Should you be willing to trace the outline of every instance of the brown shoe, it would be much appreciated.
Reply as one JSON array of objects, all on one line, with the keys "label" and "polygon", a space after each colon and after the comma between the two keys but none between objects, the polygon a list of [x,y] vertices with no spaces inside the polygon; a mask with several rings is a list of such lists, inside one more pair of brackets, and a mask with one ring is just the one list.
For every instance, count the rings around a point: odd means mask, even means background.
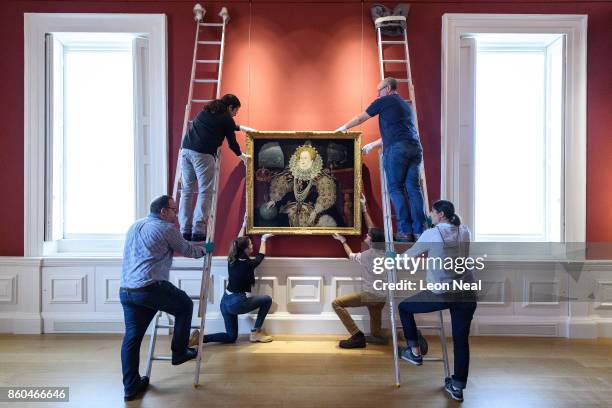
[{"label": "brown shoe", "polygon": [[366,340],[365,336],[362,332],[358,332],[350,337],[349,339],[343,340],[339,342],[339,347],[342,348],[350,349],[355,348],[365,348],[366,346]]},{"label": "brown shoe", "polygon": [[191,334],[190,339],[189,337],[188,347],[197,347],[199,343],[199,341],[200,333],[198,329],[195,329]]}]

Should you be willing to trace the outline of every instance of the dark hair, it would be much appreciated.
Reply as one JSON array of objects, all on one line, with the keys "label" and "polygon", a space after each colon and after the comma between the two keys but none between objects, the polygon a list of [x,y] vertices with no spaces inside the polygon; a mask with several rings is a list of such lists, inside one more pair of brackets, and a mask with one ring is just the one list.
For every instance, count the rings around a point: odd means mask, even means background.
[{"label": "dark hair", "polygon": [[244,254],[244,252],[249,246],[250,242],[250,238],[247,236],[243,236],[235,239],[232,242],[228,256],[228,261],[230,265],[234,264],[239,257]]},{"label": "dark hair", "polygon": [[384,232],[382,229],[378,228],[371,228],[368,230],[368,234],[371,239],[372,243],[379,242],[384,242],[385,240]]},{"label": "dark hair", "polygon": [[235,95],[231,94],[226,94],[222,97],[221,101],[228,107],[233,106],[231,107],[238,108],[241,106],[240,100]]},{"label": "dark hair", "polygon": [[169,202],[173,199],[171,196],[167,195],[163,195],[159,197],[158,197],[151,202],[150,207],[150,212],[153,214],[160,214],[161,210],[169,207]]},{"label": "dark hair", "polygon": [[437,200],[432,206],[437,212],[442,212],[452,225],[458,226],[461,225],[461,220],[459,216],[455,212],[455,208],[452,202],[445,200]]},{"label": "dark hair", "polygon": [[241,106],[239,99],[235,95],[231,94],[226,94],[220,99],[216,99],[212,101],[202,109],[206,112],[214,114],[222,113],[227,112],[229,106],[236,108]]},{"label": "dark hair", "polygon": [[224,104],[222,100],[218,99],[215,99],[206,105],[203,109],[204,111],[208,113],[215,114],[227,112],[227,105]]},{"label": "dark hair", "polygon": [[392,77],[388,77],[383,80],[386,86],[390,86],[390,87],[392,91],[396,91],[398,86],[398,83],[396,79]]}]

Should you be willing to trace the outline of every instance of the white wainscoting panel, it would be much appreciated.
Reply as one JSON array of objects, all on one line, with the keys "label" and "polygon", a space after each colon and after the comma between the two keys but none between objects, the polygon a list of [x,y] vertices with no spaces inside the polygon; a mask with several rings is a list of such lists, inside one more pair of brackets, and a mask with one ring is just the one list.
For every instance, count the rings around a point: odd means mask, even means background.
[{"label": "white wainscoting panel", "polygon": [[[486,292],[479,302],[472,329],[473,335],[531,336],[612,337],[612,261],[586,261],[581,271],[571,278],[552,261],[490,261],[487,272],[480,274]],[[0,257],[0,332],[18,333],[63,332],[68,333],[91,332],[121,332],[123,328],[123,312],[118,298],[121,258],[45,258]],[[273,305],[265,323],[265,329],[272,333],[312,333],[345,335],[345,330],[330,306],[333,298],[361,290],[361,272],[358,265],[345,259],[325,258],[266,258],[256,272],[256,286],[252,293],[270,295],[273,299]],[[227,262],[224,256],[213,259],[206,320],[206,332],[225,330],[219,307],[227,282]],[[191,295],[197,295],[200,289],[201,261],[176,257],[170,275],[171,282]],[[350,310],[358,325],[367,331],[368,319],[367,308],[355,308]],[[255,313],[239,316],[240,331],[245,334],[252,326]],[[419,322],[427,322],[436,316],[431,314],[419,317]],[[384,325],[389,325],[387,308],[383,313]],[[194,304],[194,324],[197,320],[198,300]],[[446,326],[450,335],[450,318],[446,312]],[[567,302],[573,295],[576,301]]]}]

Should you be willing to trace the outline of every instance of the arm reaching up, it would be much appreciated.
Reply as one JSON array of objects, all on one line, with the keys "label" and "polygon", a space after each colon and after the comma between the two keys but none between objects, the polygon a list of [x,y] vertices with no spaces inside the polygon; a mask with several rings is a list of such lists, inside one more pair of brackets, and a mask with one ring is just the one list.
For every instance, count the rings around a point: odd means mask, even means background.
[{"label": "arm reaching up", "polygon": [[245,234],[247,226],[247,216],[245,212],[243,223],[240,230],[238,234],[238,237],[243,237]]},{"label": "arm reaching up", "polygon": [[337,240],[341,243],[348,257],[352,259],[354,256],[351,249],[346,242],[346,238],[343,236],[339,234],[333,234],[332,237]]},{"label": "arm reaching up", "polygon": [[364,194],[362,194],[360,200],[361,206],[361,210],[363,214],[365,224],[368,229],[375,228],[375,226],[371,218],[367,209],[366,203],[366,199]]},{"label": "arm reaching up", "polygon": [[264,254],[265,256],[266,250],[266,241],[273,236],[275,235],[268,233],[263,235],[262,235],[260,243],[259,253]]}]

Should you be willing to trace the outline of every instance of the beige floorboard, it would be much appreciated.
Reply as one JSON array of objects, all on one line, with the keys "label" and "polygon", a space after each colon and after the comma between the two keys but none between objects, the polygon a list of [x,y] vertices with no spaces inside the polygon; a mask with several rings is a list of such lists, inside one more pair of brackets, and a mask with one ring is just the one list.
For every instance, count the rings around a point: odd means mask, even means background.
[{"label": "beige floorboard", "polygon": [[[154,362],[151,386],[143,399],[123,404],[119,350],[122,336],[105,334],[95,335],[53,335],[0,335],[0,386],[70,386],[70,403],[22,403],[9,405],[17,407],[174,407],[376,407],[452,407],[460,405],[448,399],[442,389],[443,375],[441,363],[425,363],[421,368],[401,363],[402,380],[400,388],[393,387],[391,347],[373,346],[358,350],[342,350],[337,347],[338,336],[278,336],[275,342],[268,344],[252,344],[243,339],[233,345],[206,345],[200,387],[192,387],[194,365],[190,362],[175,368],[166,362]],[[542,338],[515,338],[475,337],[471,339],[472,355],[468,388],[465,393],[464,407],[612,407],[612,340],[577,340]],[[157,350],[169,351],[169,339],[163,335]],[[429,338],[431,355],[440,353],[434,338]],[[144,370],[147,337],[142,347],[141,374]]]}]

